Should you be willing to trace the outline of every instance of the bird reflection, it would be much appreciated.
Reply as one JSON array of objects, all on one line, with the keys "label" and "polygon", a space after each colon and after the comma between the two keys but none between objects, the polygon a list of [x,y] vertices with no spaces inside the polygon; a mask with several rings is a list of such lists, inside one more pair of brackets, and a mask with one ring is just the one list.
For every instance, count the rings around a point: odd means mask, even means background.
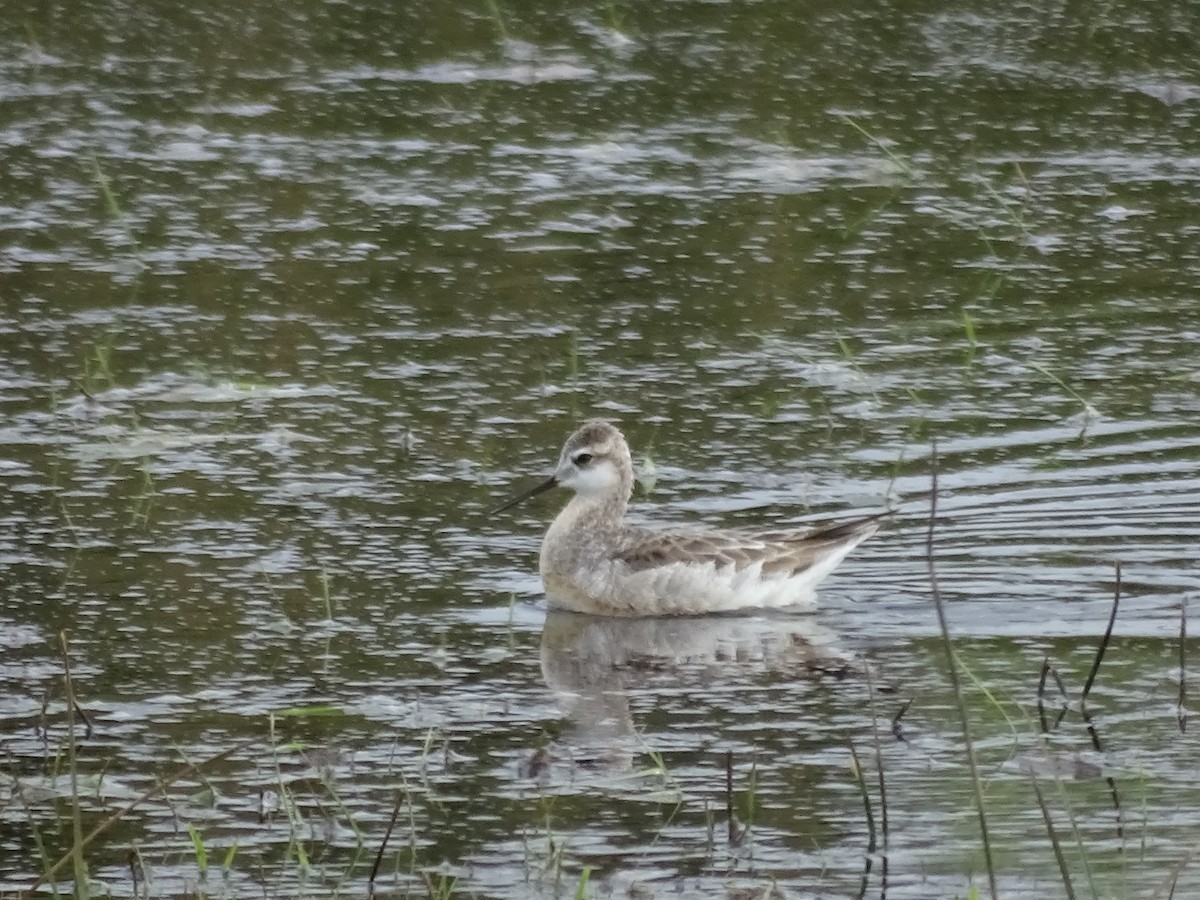
[{"label": "bird reflection", "polygon": [[753,616],[719,616],[624,619],[553,610],[547,614],[541,645],[541,667],[546,682],[572,723],[553,752],[543,748],[530,760],[528,774],[535,775],[568,752],[573,763],[610,769],[628,767],[641,747],[630,706],[630,694],[645,690],[687,694],[691,689],[713,694],[751,684],[756,676],[767,673],[778,680],[827,678],[838,679],[864,672],[865,662],[838,644],[837,635],[809,615],[766,614]]}]

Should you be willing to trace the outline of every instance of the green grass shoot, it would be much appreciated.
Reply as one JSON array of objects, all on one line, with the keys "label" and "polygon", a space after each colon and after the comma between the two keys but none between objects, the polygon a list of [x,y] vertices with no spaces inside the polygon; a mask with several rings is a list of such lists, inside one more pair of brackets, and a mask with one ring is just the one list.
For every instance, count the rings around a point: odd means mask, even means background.
[{"label": "green grass shoot", "polygon": [[113,219],[120,219],[123,213],[109,179],[102,170],[97,156],[92,152],[91,157],[94,181],[103,203],[106,214]]},{"label": "green grass shoot", "polygon": [[503,13],[497,0],[486,0],[486,5],[501,42],[509,40],[509,32],[506,25]]},{"label": "green grass shoot", "polygon": [[322,567],[319,572],[318,578],[321,585],[323,602],[325,611],[325,622],[333,622],[331,592],[331,577],[327,569]]},{"label": "green grass shoot", "polygon": [[1039,363],[1032,363],[1031,367],[1056,385],[1072,398],[1081,404],[1085,415],[1089,418],[1099,418],[1100,414],[1094,406],[1071,387],[1059,376],[1044,365]]},{"label": "green grass shoot", "polygon": [[208,864],[208,854],[202,836],[199,831],[195,826],[189,823],[187,827],[188,834],[191,840],[198,870],[202,880],[207,876]]},{"label": "green grass shoot", "polygon": [[840,115],[841,120],[852,128],[868,141],[882,151],[885,155],[900,172],[909,178],[913,177],[913,167],[909,161],[895,152],[894,150],[881,140],[873,135],[851,117],[844,115]]},{"label": "green grass shoot", "polygon": [[591,866],[584,866],[580,875],[580,878],[574,896],[575,900],[587,900],[588,895],[587,891],[591,870]]}]

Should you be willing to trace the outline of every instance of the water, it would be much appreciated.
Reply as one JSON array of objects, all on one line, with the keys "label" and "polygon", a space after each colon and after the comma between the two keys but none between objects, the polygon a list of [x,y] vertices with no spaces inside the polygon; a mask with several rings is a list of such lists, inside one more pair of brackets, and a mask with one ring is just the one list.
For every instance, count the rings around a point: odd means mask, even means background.
[{"label": "water", "polygon": [[[1064,893],[1031,778],[1041,787],[1077,891],[1139,895],[1178,880],[1177,897],[1199,885],[1188,861],[1200,820],[1194,728],[1179,717],[1180,602],[1197,595],[1200,426],[1197,204],[1200,187],[1193,25],[1184,10],[933,7],[898,2],[860,12],[769,3],[620,8],[297,3],[277,16],[85,5],[70,17],[18,3],[0,55],[0,568],[0,892],[24,889],[72,843],[60,632],[68,631],[75,690],[93,731],[78,730],[81,822],[88,829],[177,770],[228,752],[140,804],[88,849],[91,878],[121,896],[149,877],[153,896],[362,893],[397,803],[376,890],[423,896],[450,882],[475,897],[574,896],[586,866],[591,896],[725,895],[953,896],[986,886],[981,844],[925,559],[932,437],[938,446],[937,576],[966,678],[999,882],[1006,897]],[[489,519],[483,511],[550,465],[566,432],[589,414],[621,421],[652,489],[635,504],[641,518],[746,526],[850,515],[902,497],[895,523],[859,549],[825,585],[817,615],[617,624],[546,614],[535,553],[552,500]],[[1123,564],[1119,618],[1083,720],[1077,702],[1111,609],[1117,560]],[[1038,709],[1038,680],[1048,656],[1074,700],[1066,718],[1052,677]],[[877,835],[874,851],[849,751],[865,771]],[[885,870],[875,733],[889,803]],[[189,826],[207,851],[205,880]]]}]

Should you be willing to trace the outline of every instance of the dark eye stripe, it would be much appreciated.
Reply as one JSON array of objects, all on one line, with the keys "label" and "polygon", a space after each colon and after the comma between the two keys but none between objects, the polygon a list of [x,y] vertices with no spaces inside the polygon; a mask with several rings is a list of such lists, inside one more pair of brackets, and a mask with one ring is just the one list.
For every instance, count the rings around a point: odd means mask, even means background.
[{"label": "dark eye stripe", "polygon": [[574,464],[578,467],[583,467],[590,463],[593,458],[592,454],[585,452],[581,452],[574,457],[573,460]]}]

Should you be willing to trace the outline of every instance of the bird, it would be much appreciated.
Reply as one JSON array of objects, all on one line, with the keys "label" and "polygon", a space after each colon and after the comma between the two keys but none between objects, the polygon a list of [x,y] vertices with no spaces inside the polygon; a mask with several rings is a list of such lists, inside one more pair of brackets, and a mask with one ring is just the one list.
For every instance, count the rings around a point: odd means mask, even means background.
[{"label": "bird", "polygon": [[494,516],[559,485],[575,493],[548,528],[540,548],[539,569],[550,607],[595,615],[630,617],[693,615],[787,607],[815,607],[815,587],[857,546],[877,531],[889,511],[825,526],[763,530],[696,528],[648,528],[626,522],[625,515],[633,489],[634,471],[629,444],[620,430],[608,421],[597,419],[585,422],[567,438],[552,476],[489,511]]}]

